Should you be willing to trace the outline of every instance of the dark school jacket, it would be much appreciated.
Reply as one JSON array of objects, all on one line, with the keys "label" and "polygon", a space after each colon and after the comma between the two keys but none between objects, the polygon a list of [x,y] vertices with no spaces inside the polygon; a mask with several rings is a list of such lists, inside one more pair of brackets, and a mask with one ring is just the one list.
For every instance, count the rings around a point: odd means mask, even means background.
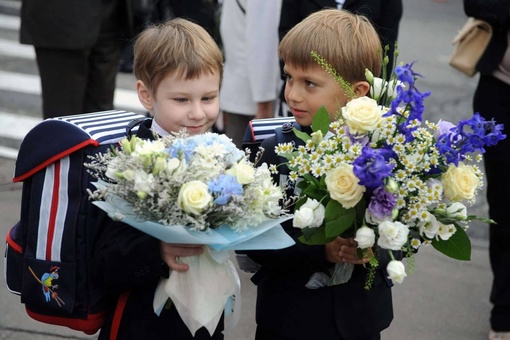
[{"label": "dark school jacket", "polygon": [[[372,289],[368,291],[364,289],[367,270],[361,265],[356,265],[351,279],[345,284],[315,289],[309,289],[304,286],[315,272],[328,270],[332,265],[325,260],[324,246],[310,246],[302,244],[297,239],[301,230],[292,227],[292,220],[282,224],[286,232],[296,240],[296,245],[280,250],[246,252],[250,258],[262,266],[252,279],[257,286],[257,296],[256,319],[258,325],[273,332],[281,334],[293,340],[307,340],[311,339],[332,340],[341,337],[347,339],[362,337],[377,334],[389,326],[393,318],[391,283],[382,269],[378,269]],[[264,154],[260,163],[277,164],[282,162],[275,153],[274,148],[277,144],[275,136],[263,141]],[[385,268],[389,259],[381,259],[381,268]],[[279,177],[273,179],[279,184]]]},{"label": "dark school jacket", "polygon": [[[96,280],[104,281],[111,295],[110,307],[104,327],[100,331],[99,339],[109,339],[112,328],[112,323],[119,296],[123,293],[128,293],[127,301],[121,319],[117,339],[121,340],[158,339],[197,339],[201,340],[212,339],[222,339],[223,321],[222,318],[212,338],[204,327],[200,329],[193,338],[174,307],[163,310],[159,317],[153,312],[153,298],[156,287],[161,277],[168,277],[170,268],[162,261],[159,249],[159,240],[123,223],[114,222],[103,212],[102,231],[95,244],[93,269]],[[140,127],[136,136],[147,139],[154,139],[150,128],[153,120],[146,120]]]}]

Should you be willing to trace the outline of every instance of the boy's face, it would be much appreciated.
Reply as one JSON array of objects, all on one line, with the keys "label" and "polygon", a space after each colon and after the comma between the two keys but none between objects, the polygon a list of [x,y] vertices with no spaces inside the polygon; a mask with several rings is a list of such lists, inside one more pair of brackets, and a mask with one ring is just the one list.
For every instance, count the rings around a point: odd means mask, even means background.
[{"label": "boy's face", "polygon": [[137,81],[137,90],[141,101],[145,108],[149,110],[154,117],[155,121],[167,132],[178,132],[185,128],[190,136],[207,132],[212,126],[218,117],[219,111],[219,99],[220,77],[218,73],[213,74],[205,73],[195,79],[187,80],[180,77],[176,71],[165,76],[152,95],[145,87],[142,81]]},{"label": "boy's face", "polygon": [[343,89],[335,80],[332,76],[322,69],[319,65],[302,69],[295,67],[291,64],[286,64],[284,70],[286,77],[285,98],[288,105],[298,124],[302,126],[311,126],[314,116],[319,108],[324,105],[330,115],[331,120],[335,119],[334,117],[339,108],[344,106],[348,100]]}]

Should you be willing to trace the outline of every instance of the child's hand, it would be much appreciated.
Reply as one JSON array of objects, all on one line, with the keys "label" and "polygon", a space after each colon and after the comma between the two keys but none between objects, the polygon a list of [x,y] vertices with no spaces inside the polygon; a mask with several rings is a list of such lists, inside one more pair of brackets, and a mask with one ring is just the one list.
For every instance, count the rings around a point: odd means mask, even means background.
[{"label": "child's hand", "polygon": [[359,259],[357,253],[357,242],[353,238],[345,239],[338,236],[335,240],[325,245],[325,252],[326,260],[332,263],[343,263],[341,262],[356,264],[362,264],[368,262],[369,258]]},{"label": "child's hand", "polygon": [[161,257],[169,267],[173,270],[183,272],[188,270],[189,268],[188,264],[182,263],[180,262],[179,257],[186,256],[192,256],[201,255],[203,252],[203,246],[199,245],[181,244],[173,244],[162,242],[160,242],[160,249]]}]

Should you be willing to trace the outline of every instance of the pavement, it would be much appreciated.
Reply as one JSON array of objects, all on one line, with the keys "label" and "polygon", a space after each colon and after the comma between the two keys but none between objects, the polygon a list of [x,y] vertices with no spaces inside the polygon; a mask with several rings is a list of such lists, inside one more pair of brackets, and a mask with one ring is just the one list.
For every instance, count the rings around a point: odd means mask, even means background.
[{"label": "pavement", "polygon": [[[460,340],[479,340],[488,339],[490,307],[489,299],[492,277],[488,256],[488,229],[485,224],[473,223],[469,231],[472,241],[471,260],[464,262],[450,259],[431,248],[420,249],[414,265],[414,272],[407,277],[403,283],[394,287],[394,319],[390,327],[382,333],[382,340],[441,340],[445,339]],[[400,60],[407,62],[417,61],[414,69],[426,77],[419,80],[419,90],[432,92],[432,96],[426,99],[426,118],[433,121],[443,118],[456,122],[471,115],[471,101],[477,79],[466,77],[448,66],[448,57],[452,50],[450,41],[466,19],[462,11],[462,0],[404,0],[404,15],[401,22],[399,38],[400,48]],[[3,278],[0,284],[0,339],[24,340],[29,339],[41,340],[58,339],[94,339],[95,337],[55,326],[47,325],[34,321],[27,316],[17,296],[8,292]],[[21,185],[12,183],[14,160],[0,157],[0,235],[5,235],[9,229],[19,218]],[[256,292],[255,287],[249,280],[250,274],[239,272],[241,280],[241,295],[242,305],[241,318],[236,328],[226,333],[225,340],[249,340],[254,338],[255,324],[254,317]],[[482,191],[476,204],[469,209],[470,213],[487,217],[487,205]],[[3,261],[0,265],[3,270]]]}]

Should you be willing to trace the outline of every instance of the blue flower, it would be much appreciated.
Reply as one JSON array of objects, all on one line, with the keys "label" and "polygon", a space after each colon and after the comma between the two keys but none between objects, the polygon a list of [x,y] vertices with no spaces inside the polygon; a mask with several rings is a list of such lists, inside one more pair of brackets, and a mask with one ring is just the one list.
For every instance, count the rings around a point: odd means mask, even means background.
[{"label": "blue flower", "polygon": [[470,119],[460,121],[457,127],[453,128],[451,133],[441,135],[437,140],[436,145],[440,154],[444,155],[448,163],[453,163],[457,166],[459,161],[464,159],[466,154],[478,151],[485,153],[485,146],[491,146],[496,145],[498,141],[505,139],[507,137],[502,133],[504,126],[501,124],[496,124],[494,120],[487,121],[476,112]]},{"label": "blue flower", "polygon": [[353,171],[359,180],[359,184],[371,189],[377,188],[382,185],[385,178],[391,175],[391,172],[394,166],[393,164],[387,164],[385,157],[385,149],[374,150],[368,145],[362,149],[362,153],[353,163]]},{"label": "blue flower", "polygon": [[228,174],[223,174],[218,177],[208,182],[209,189],[215,197],[214,203],[219,205],[223,205],[227,204],[230,199],[233,195],[239,196],[243,194],[243,188],[241,184],[237,182],[236,177]]}]

